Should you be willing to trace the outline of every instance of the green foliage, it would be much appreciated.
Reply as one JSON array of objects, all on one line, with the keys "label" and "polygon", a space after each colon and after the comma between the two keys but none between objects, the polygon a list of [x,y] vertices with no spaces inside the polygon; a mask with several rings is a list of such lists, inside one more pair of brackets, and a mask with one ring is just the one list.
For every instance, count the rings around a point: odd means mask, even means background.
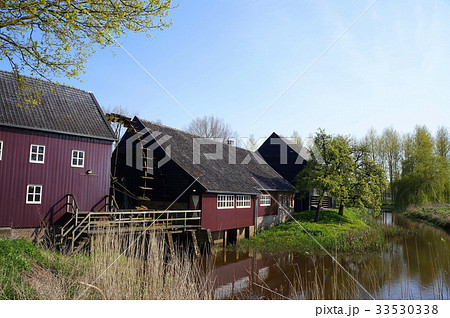
[{"label": "green foliage", "polygon": [[170,26],[171,22],[165,20],[171,8],[171,0],[150,0],[146,1],[134,0],[123,1],[119,0],[102,1],[84,0],[67,0],[63,1],[49,0],[42,0],[20,1],[7,0],[0,2],[0,59],[6,59],[11,64],[13,70],[18,73],[24,69],[30,70],[32,74],[47,78],[50,74],[59,76],[74,77],[78,76],[84,69],[87,58],[94,53],[96,48],[103,48],[109,45],[119,45],[116,40],[128,32],[144,33],[148,36],[152,36],[153,29],[162,30]]},{"label": "green foliage", "polygon": [[30,241],[26,239],[18,239],[14,240],[4,239],[0,239],[0,299],[19,299],[18,290],[23,291],[20,293],[27,293],[29,297],[33,298],[33,291],[26,287],[20,275],[21,272],[28,271],[30,270],[33,263],[43,261],[43,256],[37,247]]},{"label": "green foliage", "polygon": [[[372,209],[375,213],[379,213],[382,201],[382,193],[385,186],[385,177],[382,168],[375,163],[371,156],[370,147],[370,143],[359,144],[343,136],[333,136],[326,134],[324,130],[319,130],[314,139],[314,147],[312,147],[312,158],[296,178],[297,190],[304,192],[315,192],[319,197],[319,202],[321,203],[325,194],[331,195],[340,205],[340,213],[343,213],[343,206],[352,206],[360,208],[367,208]],[[315,222],[319,221],[319,208],[316,212]]]},{"label": "green foliage", "polygon": [[395,200],[395,204],[397,208],[404,208],[411,204],[417,205],[427,203],[445,203],[450,201],[450,166],[449,159],[438,154],[433,138],[425,126],[416,128],[414,134],[406,136],[404,143],[404,159],[402,163],[402,173],[400,178],[394,184],[394,188],[396,193]]},{"label": "green foliage", "polygon": [[[305,254],[321,254],[325,253],[317,243],[321,244],[324,248],[331,252],[358,252],[374,250],[378,250],[382,248],[384,240],[384,232],[381,227],[377,227],[369,226],[368,220],[372,216],[356,209],[346,208],[345,216],[338,215],[337,210],[327,210],[323,211],[321,220],[318,223],[314,222],[315,211],[306,211],[294,214],[294,218],[302,225],[300,226],[292,220],[261,232],[257,235],[249,239],[241,240],[238,244],[237,248],[243,250],[254,249],[260,251],[272,253],[283,252],[295,252]],[[303,228],[312,235],[311,236],[306,233]]]},{"label": "green foliage", "polygon": [[381,212],[381,208],[383,195],[383,191],[385,188],[385,174],[383,169],[373,160],[368,147],[365,143],[362,144],[354,143],[352,151],[353,157],[355,161],[354,178],[353,177],[354,182],[351,186],[351,195],[349,199],[349,204],[354,207],[371,209],[373,211],[373,215],[376,216]]},{"label": "green foliage", "polygon": [[423,220],[431,223],[446,230],[446,231],[450,231],[450,204],[446,204],[441,206],[437,205],[426,205],[418,208],[410,207],[403,213],[406,217]]},{"label": "green foliage", "polygon": [[389,185],[392,194],[393,192],[393,183],[398,179],[400,175],[401,161],[402,143],[400,135],[391,127],[384,130],[380,138],[380,154],[384,161],[386,165],[386,171],[389,178]]}]

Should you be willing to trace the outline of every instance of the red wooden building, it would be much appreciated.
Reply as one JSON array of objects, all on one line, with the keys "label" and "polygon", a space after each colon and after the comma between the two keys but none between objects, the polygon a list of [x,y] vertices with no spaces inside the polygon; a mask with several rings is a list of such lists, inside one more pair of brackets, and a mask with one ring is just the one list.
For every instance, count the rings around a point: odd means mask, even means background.
[{"label": "red wooden building", "polygon": [[[141,133],[139,137],[129,131],[122,139],[118,147],[117,178],[121,185],[114,185],[121,195],[116,195],[117,201],[125,208],[145,205],[149,208],[183,210],[181,209],[201,210],[201,227],[212,232],[214,240],[223,240],[233,241],[253,234],[255,227],[268,226],[285,220],[288,215],[281,210],[292,211],[294,187],[282,177],[259,156],[254,153],[232,145],[206,139],[178,130],[136,118],[133,119],[136,129]],[[146,174],[139,163],[147,157],[150,175]],[[141,148],[146,150],[142,155]]]},{"label": "red wooden building", "polygon": [[[101,109],[92,93],[27,77],[22,77],[26,83],[26,87],[20,86],[12,73],[0,71],[0,229],[4,232],[18,232],[18,228],[28,228],[29,233],[31,229],[50,224],[55,224],[65,214],[68,195],[73,195],[77,200],[80,210],[92,210],[101,209],[103,199],[109,194],[110,182],[110,161],[113,141],[115,137]],[[24,99],[31,91],[38,105],[28,107]]]}]

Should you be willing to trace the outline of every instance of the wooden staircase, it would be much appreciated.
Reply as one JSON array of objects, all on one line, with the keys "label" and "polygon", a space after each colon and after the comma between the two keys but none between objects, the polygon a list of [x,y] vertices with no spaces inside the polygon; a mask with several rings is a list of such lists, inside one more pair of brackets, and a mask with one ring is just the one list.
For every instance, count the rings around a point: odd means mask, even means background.
[{"label": "wooden staircase", "polygon": [[68,195],[67,207],[67,212],[71,214],[70,220],[62,227],[57,235],[57,243],[61,249],[70,253],[74,253],[79,251],[88,244],[91,236],[96,235],[110,233],[122,234],[133,233],[141,233],[147,231],[180,232],[201,229],[201,210],[173,210],[161,211],[127,210],[119,210],[112,195],[105,197],[106,205],[106,211],[99,212],[79,211],[78,205],[73,195]]},{"label": "wooden staircase", "polygon": [[[331,209],[332,207],[332,199],[328,196],[324,196],[322,203],[322,208],[325,209]],[[319,197],[317,196],[310,196],[310,209],[315,209],[317,206],[319,202]]]}]

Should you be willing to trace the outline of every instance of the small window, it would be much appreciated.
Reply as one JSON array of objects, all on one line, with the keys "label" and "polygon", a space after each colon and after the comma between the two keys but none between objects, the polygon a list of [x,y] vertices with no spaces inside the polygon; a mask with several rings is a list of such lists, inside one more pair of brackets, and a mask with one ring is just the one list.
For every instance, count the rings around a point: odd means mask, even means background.
[{"label": "small window", "polygon": [[217,208],[222,209],[230,208],[234,208],[234,195],[218,195],[217,198]]},{"label": "small window", "polygon": [[28,185],[27,188],[27,192],[26,203],[29,204],[41,204],[42,192],[42,186],[40,185]]},{"label": "small window", "polygon": [[72,155],[71,166],[74,167],[84,167],[84,151],[76,150],[72,150]]},{"label": "small window", "polygon": [[271,206],[271,196],[267,194],[262,194],[260,198],[260,206]]},{"label": "small window", "polygon": [[247,208],[251,207],[251,196],[249,195],[237,195],[236,198],[236,207],[239,208]]},{"label": "small window", "polygon": [[3,141],[0,141],[0,160],[2,160],[2,156],[3,146]]},{"label": "small window", "polygon": [[30,148],[30,163],[44,163],[45,153],[45,146],[32,144]]},{"label": "small window", "polygon": [[295,200],[295,196],[291,196],[290,199],[290,208],[294,208]]},{"label": "small window", "polygon": [[280,195],[278,198],[278,202],[279,208],[282,208],[284,201],[284,196]]}]

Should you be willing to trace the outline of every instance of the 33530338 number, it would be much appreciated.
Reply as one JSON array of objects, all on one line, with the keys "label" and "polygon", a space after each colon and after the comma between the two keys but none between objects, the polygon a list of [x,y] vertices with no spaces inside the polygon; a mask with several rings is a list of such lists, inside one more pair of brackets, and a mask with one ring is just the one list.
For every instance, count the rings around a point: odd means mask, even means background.
[{"label": "33530338 number", "polygon": [[434,314],[432,315],[438,314],[438,305],[382,305],[376,305],[376,314],[389,315],[395,315],[416,314],[418,315],[423,314],[423,315]]}]

